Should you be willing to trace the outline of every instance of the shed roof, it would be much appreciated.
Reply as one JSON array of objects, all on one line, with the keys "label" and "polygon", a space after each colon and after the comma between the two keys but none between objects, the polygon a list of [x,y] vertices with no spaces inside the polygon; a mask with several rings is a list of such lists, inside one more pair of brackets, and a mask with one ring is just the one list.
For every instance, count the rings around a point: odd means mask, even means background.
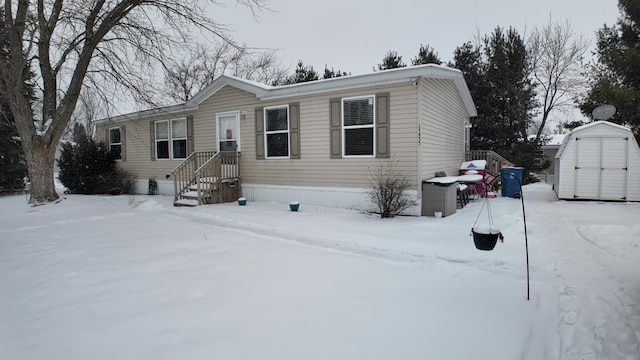
[{"label": "shed roof", "polygon": [[371,86],[397,83],[408,81],[416,82],[419,77],[452,80],[458,90],[469,116],[477,116],[476,108],[461,71],[444,66],[433,64],[422,65],[388,70],[361,75],[353,75],[281,86],[272,86],[227,75],[223,75],[217,78],[210,84],[185,103],[176,105],[146,110],[103,119],[96,120],[95,123],[101,123],[109,121],[120,121],[143,118],[159,114],[167,114],[178,113],[197,109],[201,103],[226,86],[231,86],[251,93],[261,100],[266,100],[323,93],[341,90],[361,88]]},{"label": "shed roof", "polygon": [[624,126],[607,121],[603,120],[594,121],[581,126],[574,128],[570,133],[566,135],[562,143],[555,156],[556,159],[559,159],[566,148],[571,138],[574,137],[581,132],[592,128],[599,127],[609,127],[626,132],[629,132],[631,137],[635,140],[632,131],[628,128]]}]

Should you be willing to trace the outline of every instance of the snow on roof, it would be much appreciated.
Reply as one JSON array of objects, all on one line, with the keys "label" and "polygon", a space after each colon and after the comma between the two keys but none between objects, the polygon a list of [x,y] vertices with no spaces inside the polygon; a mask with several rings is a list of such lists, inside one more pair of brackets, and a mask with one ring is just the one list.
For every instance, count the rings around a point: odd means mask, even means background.
[{"label": "snow on roof", "polygon": [[576,132],[593,127],[600,126],[609,126],[623,130],[631,132],[631,129],[622,125],[616,124],[615,123],[603,120],[597,120],[599,121],[594,121],[578,127],[574,129],[573,130],[570,134]]},{"label": "snow on roof", "polygon": [[542,146],[542,148],[549,147],[559,147],[563,142],[565,138],[568,134],[553,134],[546,137],[545,136],[544,142]]},{"label": "snow on roof", "polygon": [[275,99],[324,93],[341,90],[411,81],[415,83],[420,78],[446,79],[453,81],[461,97],[469,116],[477,116],[476,108],[467,85],[460,70],[436,64],[426,64],[370,73],[361,75],[353,75],[281,86],[272,86],[227,75],[223,75],[217,78],[210,84],[186,102],[182,104],[127,114],[114,117],[96,120],[95,123],[102,123],[112,121],[118,121],[141,118],[161,113],[178,113],[197,109],[200,104],[225,86],[231,86],[255,94],[258,99],[263,100]]}]

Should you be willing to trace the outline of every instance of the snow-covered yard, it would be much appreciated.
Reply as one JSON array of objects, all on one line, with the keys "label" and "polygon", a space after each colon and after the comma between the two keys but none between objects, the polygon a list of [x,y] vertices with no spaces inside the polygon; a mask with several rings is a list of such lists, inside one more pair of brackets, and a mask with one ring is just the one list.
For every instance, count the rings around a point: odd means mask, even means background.
[{"label": "snow-covered yard", "polygon": [[477,251],[469,234],[483,203],[477,200],[448,218],[406,217],[385,220],[353,211],[305,206],[295,214],[285,205],[270,203],[227,204],[185,208],[172,208],[172,198],[157,196],[68,196],[61,203],[38,207],[28,206],[24,195],[0,197],[0,359],[533,359],[640,359],[640,203],[556,202],[549,184],[535,184],[524,187],[531,270],[531,301],[527,301],[523,218],[520,200],[500,197],[490,200],[494,220],[506,238],[492,252]]}]

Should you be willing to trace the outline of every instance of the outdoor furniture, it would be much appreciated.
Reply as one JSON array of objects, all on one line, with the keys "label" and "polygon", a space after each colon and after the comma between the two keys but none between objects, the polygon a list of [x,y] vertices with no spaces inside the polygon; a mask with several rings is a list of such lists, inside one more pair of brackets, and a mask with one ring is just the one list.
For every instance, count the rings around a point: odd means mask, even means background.
[{"label": "outdoor furniture", "polygon": [[483,194],[485,189],[483,181],[483,175],[477,174],[465,174],[457,177],[458,181],[468,187],[469,199],[476,195],[476,198]]},{"label": "outdoor furniture", "polygon": [[[457,189],[456,193],[457,195],[457,203],[459,208],[462,208],[468,204],[470,200],[469,197],[469,187],[465,184],[458,184],[456,185]],[[435,173],[435,178],[440,178],[447,177],[446,173],[442,171],[440,171]]]},{"label": "outdoor furniture", "polygon": [[468,187],[466,184],[457,184],[457,199],[459,207],[460,208],[462,208],[468,204],[470,200],[469,198],[469,194]]}]

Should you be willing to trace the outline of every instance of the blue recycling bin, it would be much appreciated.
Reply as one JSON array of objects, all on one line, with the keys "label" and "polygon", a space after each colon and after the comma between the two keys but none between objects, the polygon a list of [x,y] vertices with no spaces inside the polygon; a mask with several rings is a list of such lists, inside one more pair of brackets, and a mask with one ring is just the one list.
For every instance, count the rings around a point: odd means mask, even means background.
[{"label": "blue recycling bin", "polygon": [[[523,167],[503,167],[500,171],[502,188],[501,193],[503,197],[514,197],[515,193],[520,193],[520,184],[522,181],[524,169]],[[511,177],[512,172],[517,179]]]}]

